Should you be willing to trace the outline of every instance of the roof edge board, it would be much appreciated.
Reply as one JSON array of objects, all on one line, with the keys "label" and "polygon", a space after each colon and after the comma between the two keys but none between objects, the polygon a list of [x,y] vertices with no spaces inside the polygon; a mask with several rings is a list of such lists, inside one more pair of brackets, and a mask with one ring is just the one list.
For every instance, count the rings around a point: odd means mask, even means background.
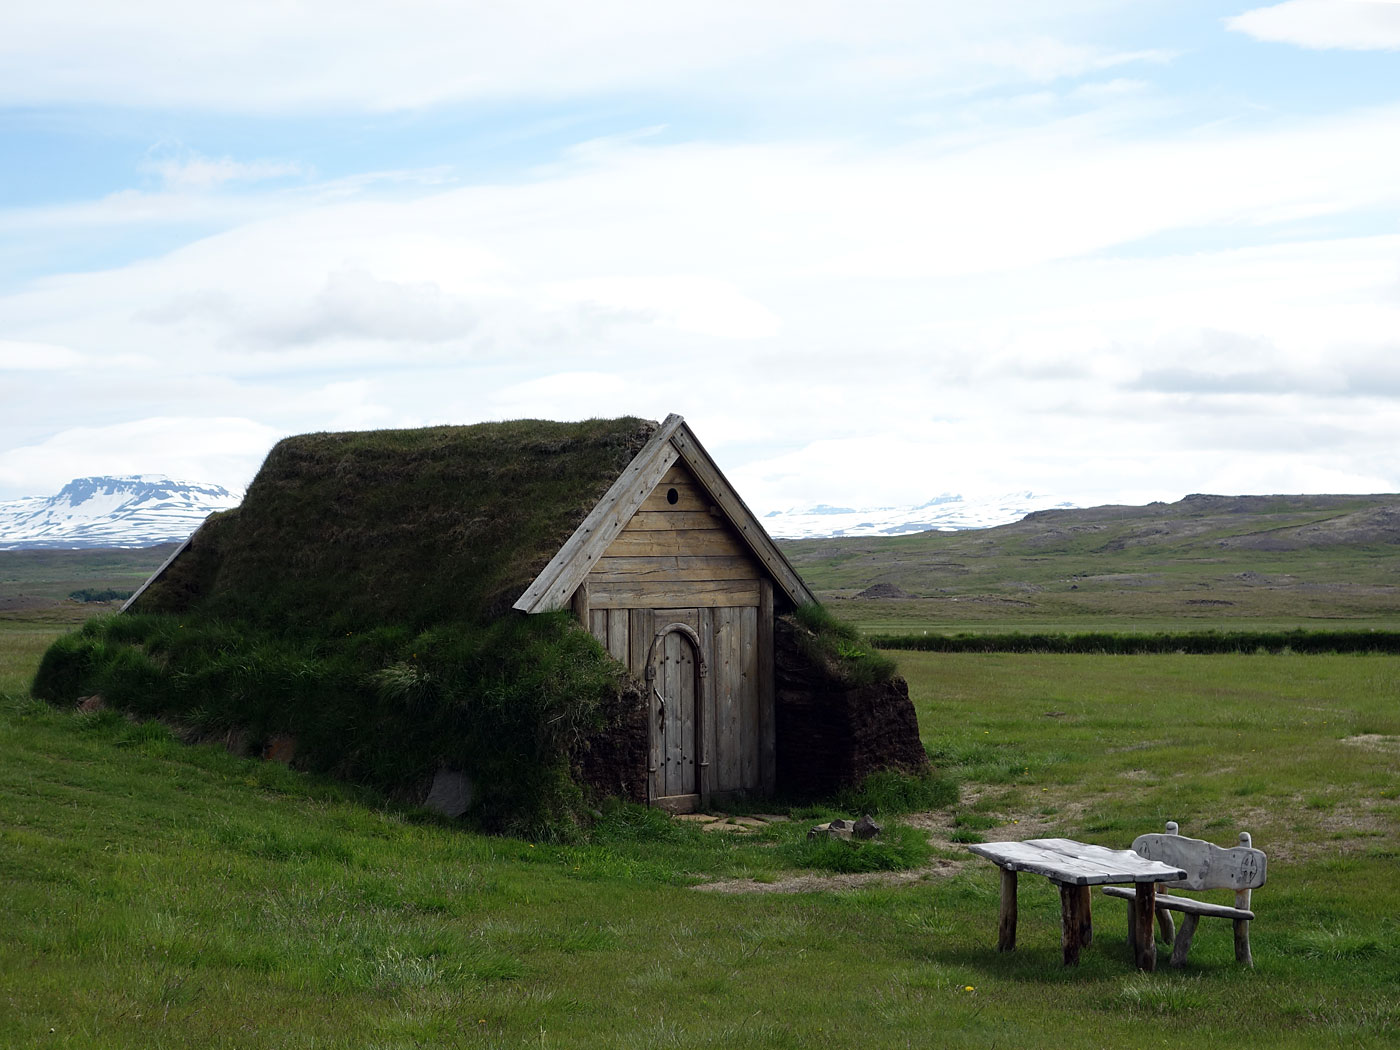
[{"label": "roof edge board", "polygon": [[119,610],[119,614],[124,613],[140,598],[143,593],[157,581],[184,552],[190,545],[196,533],[203,527],[202,522],[165,560],[129,598],[125,601]]},{"label": "roof edge board", "polygon": [[670,414],[535,579],[514,603],[513,608],[528,613],[553,611],[567,607],[574,591],[679,456],[670,439],[684,423],[683,417]]},{"label": "roof edge board", "polygon": [[776,544],[688,426],[682,421],[670,440],[682,459],[706,488],[710,495],[730,519],[752,551],[795,605],[815,603],[816,598]]}]

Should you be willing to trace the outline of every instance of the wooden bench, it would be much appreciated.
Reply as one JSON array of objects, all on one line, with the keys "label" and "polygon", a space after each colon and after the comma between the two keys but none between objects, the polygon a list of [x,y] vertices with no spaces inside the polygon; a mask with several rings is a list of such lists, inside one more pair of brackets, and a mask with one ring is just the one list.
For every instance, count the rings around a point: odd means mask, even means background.
[{"label": "wooden bench", "polygon": [[[1172,865],[1188,872],[1184,879],[1157,884],[1154,907],[1163,938],[1172,947],[1171,966],[1183,967],[1200,917],[1222,917],[1233,921],[1236,961],[1253,967],[1248,925],[1256,918],[1251,908],[1251,893],[1265,883],[1267,858],[1264,852],[1253,848],[1250,833],[1240,832],[1238,847],[1224,848],[1203,840],[1179,836],[1177,822],[1168,821],[1165,834],[1144,834],[1133,841],[1132,850],[1146,858]],[[1235,906],[1231,907],[1164,892],[1176,889],[1195,891],[1229,889],[1235,892]],[[1135,887],[1104,886],[1104,894],[1135,901]],[[1130,908],[1129,939],[1136,953],[1136,930]],[[1173,928],[1172,911],[1182,912],[1184,916],[1179,932]],[[1151,936],[1150,923],[1146,935]]]}]

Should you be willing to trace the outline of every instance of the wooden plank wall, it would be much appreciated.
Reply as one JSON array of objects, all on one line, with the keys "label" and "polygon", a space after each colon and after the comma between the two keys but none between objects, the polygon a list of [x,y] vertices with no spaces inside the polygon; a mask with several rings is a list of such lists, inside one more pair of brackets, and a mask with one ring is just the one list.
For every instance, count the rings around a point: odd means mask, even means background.
[{"label": "wooden plank wall", "polygon": [[[664,477],[587,577],[584,593],[586,621],[592,634],[639,679],[645,680],[647,658],[655,632],[672,623],[684,623],[698,634],[708,674],[702,688],[698,747],[705,764],[701,770],[700,791],[773,790],[771,626],[772,589],[756,561],[683,464],[676,463]],[[674,488],[677,502],[666,499]]]},{"label": "wooden plank wall", "polygon": [[[743,542],[682,463],[673,465],[595,566],[588,578],[590,608],[716,608],[726,606],[758,606],[760,567]],[[668,492],[676,492],[676,503],[669,503]]]},{"label": "wooden plank wall", "polygon": [[772,724],[771,697],[771,671],[760,658],[763,639],[759,607],[724,608],[589,610],[589,630],[616,660],[624,664],[639,679],[645,681],[647,658],[655,632],[672,623],[684,623],[696,631],[707,666],[707,681],[702,683],[700,721],[702,770],[701,791],[773,790]]}]

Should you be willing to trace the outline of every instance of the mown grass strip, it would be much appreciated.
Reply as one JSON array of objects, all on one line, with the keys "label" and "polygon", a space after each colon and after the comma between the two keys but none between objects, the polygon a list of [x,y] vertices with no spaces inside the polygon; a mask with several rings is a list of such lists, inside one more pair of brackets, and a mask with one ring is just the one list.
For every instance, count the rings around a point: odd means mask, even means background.
[{"label": "mown grass strip", "polygon": [[1179,653],[1199,655],[1269,653],[1344,654],[1359,653],[1400,654],[1400,631],[1293,631],[1122,632],[1059,633],[1037,632],[934,634],[880,634],[868,636],[868,643],[876,649],[955,653],[1114,654],[1118,655]]}]

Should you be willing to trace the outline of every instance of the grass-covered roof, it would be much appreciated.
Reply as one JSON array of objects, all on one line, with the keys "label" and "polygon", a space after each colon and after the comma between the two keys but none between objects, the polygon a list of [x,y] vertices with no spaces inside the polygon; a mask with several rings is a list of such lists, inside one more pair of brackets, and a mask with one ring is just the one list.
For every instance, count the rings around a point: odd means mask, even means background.
[{"label": "grass-covered roof", "polygon": [[264,622],[358,625],[392,622],[421,626],[448,621],[485,621],[503,612],[553,556],[653,432],[657,424],[631,417],[570,423],[530,420],[425,429],[311,434],[285,439],[273,448],[238,509],[210,518],[180,557],[135,601],[134,612],[200,612]]}]

